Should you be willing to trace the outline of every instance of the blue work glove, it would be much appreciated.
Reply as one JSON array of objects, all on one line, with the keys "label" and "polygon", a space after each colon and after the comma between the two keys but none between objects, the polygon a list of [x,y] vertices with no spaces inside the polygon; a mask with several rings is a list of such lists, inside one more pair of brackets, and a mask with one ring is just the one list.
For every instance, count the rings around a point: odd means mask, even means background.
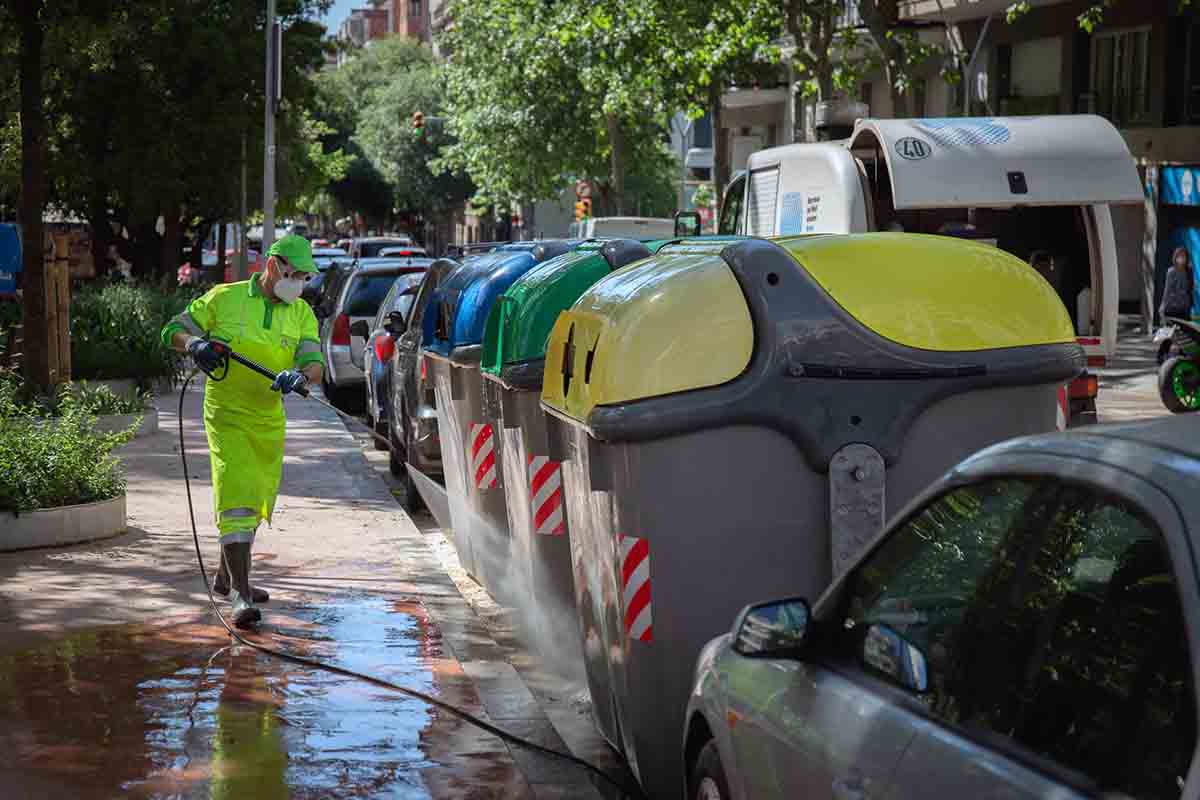
[{"label": "blue work glove", "polygon": [[293,392],[304,394],[301,390],[305,388],[308,382],[306,377],[299,370],[292,369],[279,372],[271,386],[272,390],[279,391],[284,395]]},{"label": "blue work glove", "polygon": [[196,337],[191,340],[187,347],[187,351],[199,368],[210,374],[224,364],[225,356],[223,352],[224,348],[222,344]]}]

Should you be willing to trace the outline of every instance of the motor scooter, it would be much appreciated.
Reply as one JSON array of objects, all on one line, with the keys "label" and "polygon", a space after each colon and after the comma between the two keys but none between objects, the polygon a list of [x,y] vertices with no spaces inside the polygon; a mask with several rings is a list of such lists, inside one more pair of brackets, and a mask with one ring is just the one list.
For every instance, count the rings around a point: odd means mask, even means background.
[{"label": "motor scooter", "polygon": [[1161,328],[1154,341],[1159,345],[1158,357],[1160,364],[1158,376],[1158,386],[1160,397],[1165,407],[1173,413],[1185,413],[1200,410],[1200,326],[1185,320],[1169,318],[1169,335]]}]

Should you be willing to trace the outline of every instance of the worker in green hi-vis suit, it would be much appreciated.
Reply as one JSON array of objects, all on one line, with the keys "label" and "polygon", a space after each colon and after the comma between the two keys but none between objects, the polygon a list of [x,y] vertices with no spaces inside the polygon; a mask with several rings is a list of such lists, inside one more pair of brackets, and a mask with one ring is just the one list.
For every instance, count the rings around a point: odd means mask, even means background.
[{"label": "worker in green hi-vis suit", "polygon": [[230,362],[226,379],[207,381],[203,413],[211,460],[215,519],[220,536],[221,559],[212,591],[232,598],[234,624],[246,628],[262,618],[255,604],[268,601],[267,592],[249,587],[251,549],[258,526],[264,520],[270,523],[281,477],[286,419],[281,396],[321,380],[323,368],[316,318],[307,303],[298,301],[305,282],[318,272],[307,239],[289,234],[271,245],[264,271],[244,281],[216,286],[163,327],[162,341],[191,356],[205,370],[217,369],[223,361],[216,340],[278,374],[273,384],[236,362]]}]

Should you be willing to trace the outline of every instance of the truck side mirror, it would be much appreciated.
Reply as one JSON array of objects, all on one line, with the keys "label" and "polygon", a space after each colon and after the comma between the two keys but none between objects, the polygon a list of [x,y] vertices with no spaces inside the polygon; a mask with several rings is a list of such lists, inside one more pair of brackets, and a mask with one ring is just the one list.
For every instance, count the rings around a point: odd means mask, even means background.
[{"label": "truck side mirror", "polygon": [[695,211],[679,211],[674,216],[674,234],[676,238],[682,238],[693,237],[702,235],[702,222],[700,214]]}]

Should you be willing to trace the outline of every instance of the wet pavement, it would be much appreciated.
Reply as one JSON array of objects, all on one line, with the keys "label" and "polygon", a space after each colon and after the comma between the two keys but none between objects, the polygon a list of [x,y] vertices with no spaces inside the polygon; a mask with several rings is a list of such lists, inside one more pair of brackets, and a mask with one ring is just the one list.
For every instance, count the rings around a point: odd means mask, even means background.
[{"label": "wet pavement", "polygon": [[[216,625],[183,622],[167,626],[117,626],[78,632],[0,656],[0,780],[6,797],[371,797],[394,798],[534,796],[501,741],[418,700],[343,677],[282,661],[231,642],[224,630]],[[441,633],[418,602],[387,602],[368,595],[350,595],[270,616],[255,640],[302,655],[316,656],[414,688],[486,718],[480,697],[456,660],[445,655]]]}]

